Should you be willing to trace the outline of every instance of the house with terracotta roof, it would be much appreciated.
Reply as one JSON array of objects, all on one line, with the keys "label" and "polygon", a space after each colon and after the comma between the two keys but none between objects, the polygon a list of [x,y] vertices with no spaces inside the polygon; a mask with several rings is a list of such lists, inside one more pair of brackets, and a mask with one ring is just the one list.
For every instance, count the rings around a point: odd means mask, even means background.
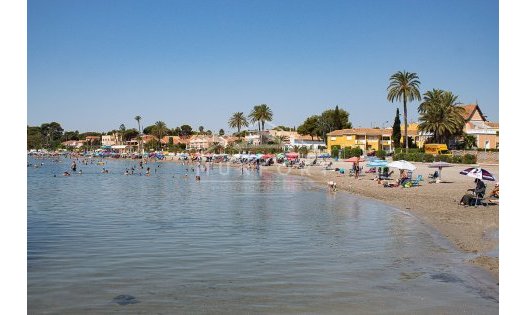
[{"label": "house with terracotta roof", "polygon": [[492,122],[487,120],[487,116],[483,114],[478,104],[469,104],[461,106],[465,109],[464,118],[466,122],[465,124],[464,131],[466,134],[475,136],[477,148],[488,149],[498,149],[499,145],[499,126],[498,122]]},{"label": "house with terracotta roof", "polygon": [[188,150],[192,150],[201,151],[210,149],[216,144],[220,145],[224,148],[228,145],[228,141],[224,137],[220,136],[212,135],[193,135],[188,142],[186,148]]},{"label": "house with terracotta roof", "polygon": [[[338,146],[342,149],[348,147],[352,148],[357,147],[361,148],[365,152],[376,150],[383,150],[391,153],[394,149],[394,145],[391,137],[393,128],[352,128],[350,129],[335,130],[327,134],[327,148],[330,152],[333,146]],[[422,147],[425,141],[430,135],[419,131],[417,123],[410,123],[408,126],[408,136],[418,147]],[[401,146],[404,142],[404,127],[402,124],[401,129]]]}]

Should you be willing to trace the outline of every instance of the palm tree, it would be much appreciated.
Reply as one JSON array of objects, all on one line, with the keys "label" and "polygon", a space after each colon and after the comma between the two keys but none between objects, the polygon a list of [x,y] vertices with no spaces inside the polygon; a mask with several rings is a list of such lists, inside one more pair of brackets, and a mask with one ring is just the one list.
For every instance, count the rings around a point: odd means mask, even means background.
[{"label": "palm tree", "polygon": [[241,126],[242,127],[248,127],[249,124],[246,118],[243,113],[244,112],[237,112],[232,115],[228,122],[229,127],[233,128],[237,128],[238,132],[238,136],[239,138]]},{"label": "palm tree", "polygon": [[433,140],[439,143],[445,143],[450,137],[462,135],[465,122],[463,116],[465,109],[457,105],[457,97],[452,92],[435,89],[424,93],[424,101],[419,105],[418,110],[420,114],[420,119],[419,130],[433,133]]},{"label": "palm tree", "polygon": [[406,148],[406,153],[408,152],[409,144],[407,134],[408,129],[407,116],[407,102],[410,102],[414,100],[420,100],[421,98],[419,90],[420,81],[418,75],[415,73],[411,73],[404,71],[399,71],[390,77],[390,83],[387,89],[388,91],[387,99],[391,102],[398,101],[402,100],[404,107],[404,141]]},{"label": "palm tree", "polygon": [[122,142],[124,138],[124,133],[126,130],[126,128],[124,124],[121,124],[119,128],[119,129],[121,133],[121,139],[120,141]]},{"label": "palm tree", "polygon": [[143,152],[141,151],[142,137],[140,121],[142,118],[141,116],[137,115],[134,119],[136,120],[138,124],[139,138],[138,145],[139,143],[139,149],[138,147],[139,152]]},{"label": "palm tree", "polygon": [[158,134],[159,143],[160,145],[160,141],[162,137],[163,137],[166,132],[167,128],[166,123],[165,123],[162,121],[157,121],[154,126],[155,126],[155,132],[157,136]]},{"label": "palm tree", "polygon": [[258,123],[258,129],[260,132],[260,139],[261,137],[261,131],[264,131],[264,127],[265,121],[272,121],[273,115],[272,111],[269,106],[265,104],[261,104],[259,105],[255,105],[249,116],[249,117],[253,123],[257,121]]}]

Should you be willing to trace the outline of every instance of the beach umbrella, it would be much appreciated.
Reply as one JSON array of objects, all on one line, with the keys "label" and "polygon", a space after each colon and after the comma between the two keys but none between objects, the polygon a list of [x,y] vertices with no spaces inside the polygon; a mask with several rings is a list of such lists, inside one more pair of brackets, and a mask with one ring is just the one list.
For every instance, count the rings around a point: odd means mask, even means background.
[{"label": "beach umbrella", "polygon": [[441,179],[441,171],[443,167],[451,167],[454,165],[452,164],[447,162],[437,161],[439,162],[434,162],[428,165],[429,168],[438,168],[438,172],[439,172],[438,178]]},{"label": "beach umbrella", "polygon": [[272,158],[275,156],[272,154],[266,154],[261,157],[264,159]]},{"label": "beach umbrella", "polygon": [[495,181],[495,177],[488,171],[484,169],[480,168],[475,168],[471,167],[473,168],[468,168],[460,172],[460,174],[469,176],[470,177],[477,178],[482,180]]},{"label": "beach umbrella", "polygon": [[355,162],[353,163],[363,162],[364,160],[364,159],[360,157],[361,158],[357,157],[354,157],[344,160],[344,162]]},{"label": "beach umbrella", "polygon": [[367,163],[366,166],[371,167],[383,167],[387,166],[388,162],[384,160],[374,160]]},{"label": "beach umbrella", "polygon": [[411,163],[404,160],[398,160],[387,164],[388,167],[399,168],[397,169],[413,171],[416,169],[416,166]]}]

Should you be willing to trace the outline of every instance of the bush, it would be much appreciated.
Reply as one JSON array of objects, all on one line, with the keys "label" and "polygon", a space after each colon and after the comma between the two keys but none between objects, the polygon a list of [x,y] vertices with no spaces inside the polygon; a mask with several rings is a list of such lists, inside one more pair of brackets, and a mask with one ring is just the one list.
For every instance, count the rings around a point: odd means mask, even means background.
[{"label": "bush", "polygon": [[451,162],[451,157],[447,155],[439,155],[437,156],[438,160],[438,161],[445,162]]},{"label": "bush", "polygon": [[340,146],[341,145],[335,145],[331,147],[331,157],[333,158],[337,158],[339,154]]},{"label": "bush", "polygon": [[434,162],[434,156],[431,154],[424,154],[423,159],[424,162]]},{"label": "bush", "polygon": [[376,152],[376,156],[380,159],[383,159],[384,160],[387,154],[387,152],[383,150],[380,150]]},{"label": "bush", "polygon": [[406,154],[404,153],[396,153],[393,155],[393,159],[394,161],[399,160],[407,160],[406,158]]},{"label": "bush", "polygon": [[[424,151],[424,149],[414,148],[409,148],[408,151],[408,153],[423,153]],[[403,148],[397,148],[395,149],[395,153],[405,153],[405,147]]]},{"label": "bush", "polygon": [[462,156],[454,156],[451,158],[451,162],[454,163],[458,163],[456,164],[462,163],[462,159],[463,160]]},{"label": "bush", "polygon": [[363,155],[363,150],[361,148],[357,147],[350,149],[350,157],[359,157]]},{"label": "bush", "polygon": [[465,154],[462,158],[463,165],[464,164],[475,164],[477,159],[476,160],[476,156],[471,154]]}]

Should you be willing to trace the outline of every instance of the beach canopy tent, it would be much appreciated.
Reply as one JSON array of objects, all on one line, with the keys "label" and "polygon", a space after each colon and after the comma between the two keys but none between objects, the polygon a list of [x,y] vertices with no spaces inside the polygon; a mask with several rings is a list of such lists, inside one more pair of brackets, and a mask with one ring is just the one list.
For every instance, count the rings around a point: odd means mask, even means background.
[{"label": "beach canopy tent", "polygon": [[325,153],[318,155],[318,158],[329,158],[332,156],[328,153]]},{"label": "beach canopy tent", "polygon": [[428,165],[429,168],[438,168],[438,179],[441,180],[441,172],[442,168],[447,167],[451,167],[454,165],[452,164],[447,162],[437,161],[439,162],[434,162]]},{"label": "beach canopy tent", "polygon": [[388,167],[399,168],[397,169],[403,170],[414,171],[416,168],[417,167],[413,164],[404,160],[398,160],[387,164]]},{"label": "beach canopy tent", "polygon": [[298,158],[299,157],[299,153],[294,152],[290,152],[285,154],[288,160],[294,160]]},{"label": "beach canopy tent", "polygon": [[460,172],[460,174],[465,175],[469,177],[476,178],[483,180],[494,181],[496,180],[494,176],[488,171],[484,169],[471,167],[464,170]]},{"label": "beach canopy tent", "polygon": [[360,157],[361,158],[357,157],[354,157],[344,160],[344,162],[354,162],[352,163],[364,162],[364,159]]}]

